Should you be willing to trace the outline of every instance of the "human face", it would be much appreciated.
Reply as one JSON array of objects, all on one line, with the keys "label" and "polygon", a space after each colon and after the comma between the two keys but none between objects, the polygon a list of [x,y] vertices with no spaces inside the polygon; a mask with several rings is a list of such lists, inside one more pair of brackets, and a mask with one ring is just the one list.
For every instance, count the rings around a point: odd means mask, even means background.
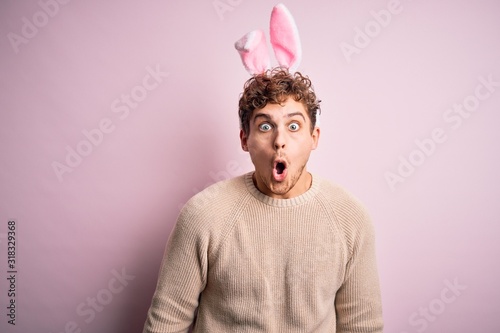
[{"label": "human face", "polygon": [[312,176],[307,172],[306,167],[311,151],[317,148],[320,131],[316,126],[311,133],[311,122],[304,105],[289,97],[282,105],[268,103],[264,108],[254,110],[250,120],[249,133],[240,132],[240,137],[243,150],[248,151],[255,168],[254,179],[257,188],[263,193],[273,198],[286,199],[300,195],[308,190],[311,184]]}]

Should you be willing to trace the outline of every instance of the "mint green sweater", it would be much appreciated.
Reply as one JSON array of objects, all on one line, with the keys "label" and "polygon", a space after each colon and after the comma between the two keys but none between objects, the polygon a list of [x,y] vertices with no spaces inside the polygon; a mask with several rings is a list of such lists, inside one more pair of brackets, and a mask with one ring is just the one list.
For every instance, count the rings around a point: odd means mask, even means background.
[{"label": "mint green sweater", "polygon": [[157,284],[143,333],[186,332],[194,322],[193,332],[277,332],[382,333],[383,329],[381,301],[375,255],[374,232],[368,215],[360,203],[343,189],[315,176],[310,189],[300,196],[290,199],[274,199],[263,194],[254,186],[251,172],[239,177],[214,184],[191,198],[182,210],[168,241]]}]

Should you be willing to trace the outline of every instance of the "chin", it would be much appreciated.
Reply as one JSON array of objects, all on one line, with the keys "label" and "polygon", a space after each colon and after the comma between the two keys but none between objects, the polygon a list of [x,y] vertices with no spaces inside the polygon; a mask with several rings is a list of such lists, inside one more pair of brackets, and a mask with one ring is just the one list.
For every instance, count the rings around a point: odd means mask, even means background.
[{"label": "chin", "polygon": [[269,188],[273,194],[280,195],[284,195],[288,193],[293,187],[292,185],[285,181],[284,182],[276,183],[275,182],[270,185]]},{"label": "chin", "polygon": [[269,184],[269,189],[275,194],[282,195],[286,194],[292,190],[297,183],[298,179],[297,175],[292,176],[288,174],[288,177],[282,181],[279,182],[274,180],[272,176],[271,175],[271,180]]}]

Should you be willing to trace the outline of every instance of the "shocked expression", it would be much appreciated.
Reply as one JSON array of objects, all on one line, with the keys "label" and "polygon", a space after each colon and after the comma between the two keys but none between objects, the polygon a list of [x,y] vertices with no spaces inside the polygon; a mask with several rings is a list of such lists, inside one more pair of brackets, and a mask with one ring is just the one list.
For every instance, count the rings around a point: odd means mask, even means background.
[{"label": "shocked expression", "polygon": [[250,119],[249,132],[240,131],[240,137],[243,150],[248,151],[255,168],[254,181],[257,188],[263,193],[274,198],[285,199],[295,197],[307,191],[311,183],[311,175],[307,172],[306,167],[311,151],[317,147],[320,132],[318,126],[311,131],[311,122],[304,105],[290,97],[281,104],[274,104],[268,103],[264,108],[254,110]]}]

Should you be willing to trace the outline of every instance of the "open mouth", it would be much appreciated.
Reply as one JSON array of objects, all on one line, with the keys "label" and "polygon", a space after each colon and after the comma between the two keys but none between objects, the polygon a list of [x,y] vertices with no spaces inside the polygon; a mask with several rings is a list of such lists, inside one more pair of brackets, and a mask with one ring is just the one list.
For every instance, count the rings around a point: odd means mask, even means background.
[{"label": "open mouth", "polygon": [[284,163],[280,162],[276,164],[276,168],[277,174],[281,175],[285,169],[286,168]]},{"label": "open mouth", "polygon": [[274,163],[273,174],[274,180],[279,182],[283,181],[286,177],[287,173],[287,163],[284,161],[275,161]]}]

